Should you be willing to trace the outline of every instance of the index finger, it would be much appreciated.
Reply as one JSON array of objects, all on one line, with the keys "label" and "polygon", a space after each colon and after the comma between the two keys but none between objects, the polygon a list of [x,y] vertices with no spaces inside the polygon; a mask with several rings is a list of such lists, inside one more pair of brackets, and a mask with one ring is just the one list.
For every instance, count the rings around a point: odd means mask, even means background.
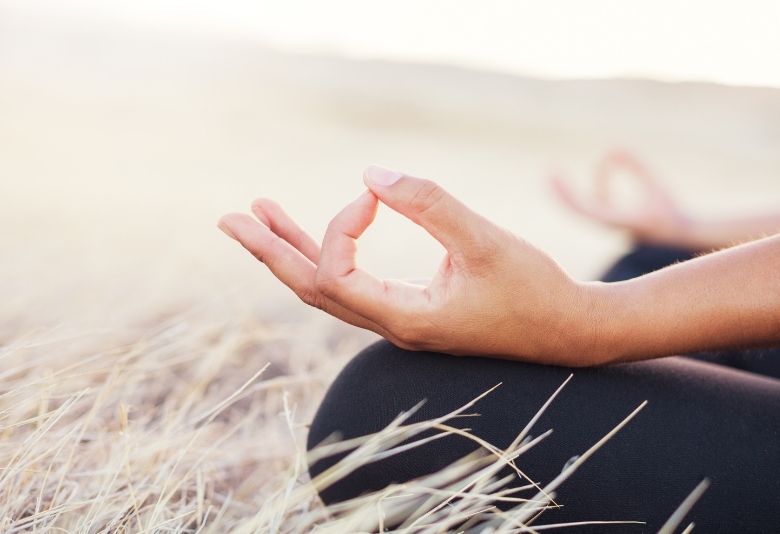
[{"label": "index finger", "polygon": [[381,325],[413,310],[418,310],[428,302],[427,295],[424,288],[412,284],[388,283],[359,268],[356,262],[357,240],[374,219],[378,204],[376,196],[367,190],[358,199],[347,206],[332,220],[324,237],[316,278],[317,289],[324,295],[347,308]]}]

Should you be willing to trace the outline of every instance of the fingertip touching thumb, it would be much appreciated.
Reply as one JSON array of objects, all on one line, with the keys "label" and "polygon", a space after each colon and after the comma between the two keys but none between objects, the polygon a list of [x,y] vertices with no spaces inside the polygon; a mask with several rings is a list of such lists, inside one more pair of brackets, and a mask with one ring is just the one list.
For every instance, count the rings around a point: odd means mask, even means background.
[{"label": "fingertip touching thumb", "polygon": [[405,216],[426,229],[450,251],[459,245],[463,246],[465,241],[471,241],[471,235],[481,223],[473,212],[453,197],[435,182],[411,176],[376,165],[370,165],[364,172],[363,176],[365,184],[377,198],[390,208]]},{"label": "fingertip touching thumb", "polygon": [[392,186],[402,178],[403,174],[378,165],[370,165],[365,170],[363,176],[366,186],[373,190],[376,188],[383,188]]}]

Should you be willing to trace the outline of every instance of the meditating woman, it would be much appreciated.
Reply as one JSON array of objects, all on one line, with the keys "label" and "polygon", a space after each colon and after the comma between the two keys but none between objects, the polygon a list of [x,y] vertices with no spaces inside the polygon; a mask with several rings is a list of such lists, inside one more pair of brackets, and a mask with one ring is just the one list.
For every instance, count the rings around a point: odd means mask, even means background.
[{"label": "meditating woman", "polygon": [[[239,242],[305,302],[351,324],[374,331],[385,338],[362,351],[343,370],[326,395],[309,431],[310,448],[336,432],[345,439],[377,432],[403,411],[427,399],[413,420],[423,420],[447,414],[500,382],[501,386],[479,402],[478,416],[458,424],[496,446],[505,448],[573,369],[575,376],[535,426],[555,432],[520,458],[523,470],[539,482],[554,479],[569,458],[587,449],[645,399],[649,405],[557,490],[562,507],[544,513],[549,522],[635,518],[648,523],[629,532],[654,532],[704,476],[712,484],[688,517],[703,532],[776,532],[780,525],[780,350],[765,348],[780,344],[780,234],[780,213],[701,222],[685,215],[639,160],[621,151],[607,155],[597,174],[595,198],[580,198],[558,177],[553,184],[561,199],[580,213],[632,232],[637,247],[615,264],[599,282],[575,280],[541,250],[477,214],[433,182],[373,166],[363,174],[368,190],[333,218],[320,246],[271,200],[258,200],[251,205],[254,216],[233,213],[222,218],[218,226]],[[428,286],[377,278],[355,265],[356,241],[373,221],[379,201],[412,220],[441,242],[448,254]],[[325,502],[335,502],[439,470],[478,447],[474,442],[454,434],[365,467],[321,492]],[[618,167],[634,173],[646,193],[641,209],[625,212],[610,197],[610,175]],[[335,459],[309,466],[314,476]]]}]

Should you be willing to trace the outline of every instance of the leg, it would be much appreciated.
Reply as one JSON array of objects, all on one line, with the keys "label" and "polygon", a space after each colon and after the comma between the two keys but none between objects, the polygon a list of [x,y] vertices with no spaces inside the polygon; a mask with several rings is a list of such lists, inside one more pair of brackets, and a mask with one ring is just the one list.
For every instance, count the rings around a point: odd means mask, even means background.
[{"label": "leg", "polygon": [[[697,253],[687,249],[657,245],[638,244],[635,248],[617,261],[600,279],[606,282],[615,282],[625,280],[646,274],[678,262],[686,261],[695,257]],[[776,378],[780,378],[780,348],[766,348],[762,349],[735,350],[700,353],[686,356],[691,358],[727,366],[742,370]]]},{"label": "leg", "polygon": [[[671,358],[574,371],[574,377],[532,431],[533,436],[554,427],[553,434],[518,460],[518,465],[536,481],[549,482],[572,456],[582,453],[645,399],[650,401],[643,411],[572,476],[559,490],[557,500],[565,507],[545,512],[542,522],[597,520],[645,520],[647,528],[622,526],[616,532],[654,532],[705,475],[713,484],[688,516],[702,532],[769,532],[780,523],[777,497],[780,487],[780,381],[686,358]],[[344,439],[375,432],[424,398],[428,400],[414,420],[422,420],[446,414],[498,383],[504,383],[476,406],[480,416],[452,424],[473,428],[473,433],[500,447],[506,447],[571,370],[507,361],[404,351],[383,340],[364,350],[345,368],[329,390],[310,428],[309,448],[338,430]],[[473,443],[459,436],[449,436],[403,454],[369,465],[323,492],[324,502],[333,502],[436,471],[474,449]],[[324,459],[309,468],[314,476],[329,465]]]}]

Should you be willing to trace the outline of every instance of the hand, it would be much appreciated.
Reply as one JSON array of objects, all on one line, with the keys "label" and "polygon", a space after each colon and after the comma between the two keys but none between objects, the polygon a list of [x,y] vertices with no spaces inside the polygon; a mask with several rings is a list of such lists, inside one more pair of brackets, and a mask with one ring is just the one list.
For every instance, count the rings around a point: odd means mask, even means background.
[{"label": "hand", "polygon": [[[372,330],[402,348],[443,352],[458,355],[484,355],[560,365],[579,366],[595,364],[593,345],[595,337],[590,313],[593,303],[589,284],[573,281],[553,259],[518,237],[476,214],[434,182],[371,166],[363,173],[367,190],[331,220],[321,246],[307,234],[275,203],[263,198],[252,203],[252,211],[260,222],[245,214],[228,214],[221,219],[218,226],[266,265],[279,280],[292,289],[301,300],[355,326]],[[379,201],[421,226],[443,245],[447,252],[435,276],[427,286],[395,280],[381,280],[356,266],[357,240],[374,219]]]},{"label": "hand", "polygon": [[[589,198],[577,195],[566,181],[559,175],[554,175],[551,179],[552,186],[560,200],[573,210],[585,216],[607,225],[628,231],[636,241],[679,246],[693,246],[691,236],[692,221],[679,207],[669,193],[660,183],[655,175],[631,153],[620,150],[613,150],[606,155],[597,167],[594,179],[594,195]],[[622,169],[628,171],[638,181],[643,193],[641,205],[635,208],[617,205],[611,190],[616,171]]]}]

